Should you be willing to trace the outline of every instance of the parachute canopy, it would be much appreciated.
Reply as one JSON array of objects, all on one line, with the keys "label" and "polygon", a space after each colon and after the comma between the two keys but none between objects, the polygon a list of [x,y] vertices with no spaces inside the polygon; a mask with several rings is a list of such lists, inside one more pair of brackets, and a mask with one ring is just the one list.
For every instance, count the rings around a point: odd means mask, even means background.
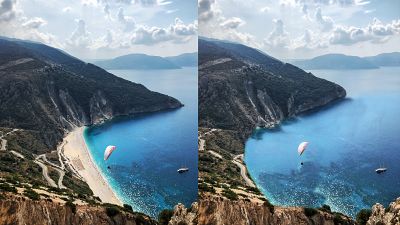
[{"label": "parachute canopy", "polygon": [[106,147],[104,154],[104,160],[107,160],[115,149],[116,149],[116,146],[114,146],[110,145]]},{"label": "parachute canopy", "polygon": [[299,155],[302,155],[303,153],[306,149],[309,143],[307,142],[302,142],[298,147],[298,151]]}]

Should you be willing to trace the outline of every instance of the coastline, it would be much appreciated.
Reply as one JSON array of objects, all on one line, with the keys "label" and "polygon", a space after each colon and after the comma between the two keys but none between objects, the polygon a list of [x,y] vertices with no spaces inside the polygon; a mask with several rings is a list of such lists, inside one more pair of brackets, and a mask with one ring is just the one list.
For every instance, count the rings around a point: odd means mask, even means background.
[{"label": "coastline", "polygon": [[64,140],[65,144],[63,150],[64,156],[68,159],[68,163],[73,167],[89,186],[93,192],[94,196],[98,196],[103,202],[110,203],[118,205],[123,205],[122,201],[118,198],[107,181],[101,173],[99,169],[93,160],[89,150],[87,146],[83,135],[84,127],[79,127],[68,133]]}]

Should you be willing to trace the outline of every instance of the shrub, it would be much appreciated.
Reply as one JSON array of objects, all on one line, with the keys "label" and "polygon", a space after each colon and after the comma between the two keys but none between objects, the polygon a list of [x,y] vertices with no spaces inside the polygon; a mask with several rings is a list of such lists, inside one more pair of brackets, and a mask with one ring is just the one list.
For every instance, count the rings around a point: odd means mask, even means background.
[{"label": "shrub", "polygon": [[35,201],[40,199],[40,195],[33,190],[29,188],[24,190],[24,195],[33,200],[35,200]]},{"label": "shrub", "polygon": [[336,213],[334,213],[334,217],[333,221],[335,225],[346,224],[341,215],[342,214]]},{"label": "shrub", "polygon": [[168,224],[170,220],[173,215],[173,210],[169,209],[165,209],[161,211],[158,217],[158,222],[159,220],[160,225],[168,225]]},{"label": "shrub", "polygon": [[118,213],[119,215],[119,209],[117,207],[113,206],[107,206],[106,209],[106,213],[109,217],[113,217],[117,215]]},{"label": "shrub", "polygon": [[0,183],[0,190],[7,192],[17,193],[17,189],[13,186],[12,186],[7,183]]},{"label": "shrub", "polygon": [[356,222],[360,225],[364,225],[366,224],[368,220],[371,215],[371,210],[367,209],[363,209],[359,211],[356,217]]},{"label": "shrub", "polygon": [[75,215],[76,212],[76,205],[70,200],[69,199],[66,203],[66,207],[67,205]]},{"label": "shrub", "polygon": [[124,210],[125,208],[128,212],[129,211],[133,212],[132,206],[127,204],[123,204]]},{"label": "shrub", "polygon": [[270,211],[273,215],[274,213],[274,205],[271,204],[268,200],[264,198],[264,200],[263,198],[264,202],[263,205],[267,207],[267,209],[268,207]]},{"label": "shrub", "polygon": [[312,208],[306,208],[308,207],[304,208],[304,212],[307,217],[311,217],[317,214],[318,212],[316,209]]},{"label": "shrub", "polygon": [[329,205],[324,204],[324,206],[323,204],[321,208],[318,208],[323,211],[328,212],[330,213],[331,211],[331,209]]},{"label": "shrub", "polygon": [[236,200],[238,199],[238,195],[236,193],[229,189],[224,189],[222,193],[222,195],[226,197],[231,200]]}]

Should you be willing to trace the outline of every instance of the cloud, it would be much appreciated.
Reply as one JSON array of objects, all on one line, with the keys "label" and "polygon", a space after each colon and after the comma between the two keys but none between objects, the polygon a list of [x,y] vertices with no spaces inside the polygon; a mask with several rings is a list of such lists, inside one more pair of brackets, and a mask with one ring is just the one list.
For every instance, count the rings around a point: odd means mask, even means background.
[{"label": "cloud", "polygon": [[329,40],[330,44],[345,45],[351,45],[360,42],[370,41],[374,43],[380,43],[385,42],[390,39],[394,35],[400,34],[400,20],[394,20],[390,23],[384,24],[378,19],[374,18],[372,22],[367,27],[361,28],[357,27],[353,27],[337,26],[334,30]]},{"label": "cloud", "polygon": [[148,45],[153,45],[158,43],[171,41],[175,43],[179,43],[186,42],[190,39],[197,34],[197,20],[193,23],[185,25],[183,21],[176,17],[175,23],[171,25],[167,28],[154,27],[140,26],[134,33],[131,40],[131,44]]},{"label": "cloud", "polygon": [[3,21],[9,21],[15,18],[16,16],[16,9],[15,4],[16,6],[16,0],[3,0],[0,5],[0,22]]},{"label": "cloud", "polygon": [[215,0],[199,0],[198,5],[198,17],[200,22],[206,22],[212,19],[216,16],[217,13],[214,8]]},{"label": "cloud", "polygon": [[261,11],[259,12],[266,13],[270,11],[270,8],[267,6],[263,7],[259,10]]},{"label": "cloud", "polygon": [[125,16],[124,13],[123,8],[121,7],[118,12],[117,15],[118,21],[122,23],[124,26],[125,31],[132,31],[136,26],[136,24],[133,18],[129,16]]},{"label": "cloud", "polygon": [[334,20],[333,22],[332,18],[325,16],[322,15],[321,8],[317,8],[316,15],[315,13],[315,18],[318,23],[321,27],[321,30],[324,31],[329,31],[333,28],[334,24]]},{"label": "cloud", "polygon": [[267,39],[265,39],[265,42],[267,46],[271,47],[275,47],[288,48],[290,43],[290,40],[288,36],[288,32],[284,29],[284,24],[282,20],[278,19],[276,19],[275,21],[274,19],[275,25],[275,26],[273,30],[269,35]]},{"label": "cloud", "polygon": [[72,8],[68,6],[69,7],[64,7],[62,10],[62,12],[67,13],[71,12]]},{"label": "cloud", "polygon": [[109,4],[106,4],[103,9],[104,13],[106,14],[107,18],[111,19],[110,6]]},{"label": "cloud", "polygon": [[37,29],[42,26],[47,24],[47,20],[46,22],[44,19],[37,17],[35,17],[31,19],[22,24],[22,26],[29,28],[36,29]]},{"label": "cloud", "polygon": [[90,37],[90,33],[88,32],[86,28],[86,24],[84,20],[80,19],[76,22],[78,22],[78,26],[77,27],[73,32],[71,36],[67,41],[67,45],[70,47],[75,48],[87,48],[91,45],[92,41]]},{"label": "cloud", "polygon": [[246,22],[241,19],[237,17],[234,17],[227,19],[224,21],[220,23],[220,26],[226,29],[235,29],[245,24],[245,23]]}]

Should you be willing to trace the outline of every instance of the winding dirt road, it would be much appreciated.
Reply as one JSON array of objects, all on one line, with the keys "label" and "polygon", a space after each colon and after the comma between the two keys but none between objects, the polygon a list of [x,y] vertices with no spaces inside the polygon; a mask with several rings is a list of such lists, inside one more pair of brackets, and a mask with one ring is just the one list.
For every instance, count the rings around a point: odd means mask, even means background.
[{"label": "winding dirt road", "polygon": [[238,154],[240,155],[236,155],[232,161],[232,162],[240,168],[240,172],[242,177],[245,181],[248,186],[252,187],[256,187],[256,186],[252,180],[247,176],[247,170],[245,166],[242,162],[243,158],[243,154]]}]

